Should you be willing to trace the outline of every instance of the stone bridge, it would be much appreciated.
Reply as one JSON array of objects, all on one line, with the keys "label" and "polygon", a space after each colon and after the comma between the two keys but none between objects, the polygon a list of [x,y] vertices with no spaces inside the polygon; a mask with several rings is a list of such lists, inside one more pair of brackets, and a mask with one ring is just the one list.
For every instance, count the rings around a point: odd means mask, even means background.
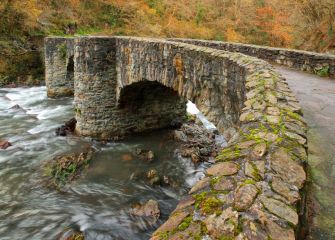
[{"label": "stone bridge", "polygon": [[[268,48],[249,45],[194,40],[172,39],[167,40],[129,37],[90,37],[64,38],[53,37],[45,39],[45,53],[46,81],[49,97],[73,95],[77,122],[76,131],[79,135],[105,140],[115,139],[131,133],[151,130],[168,126],[174,121],[183,118],[185,114],[185,100],[192,100],[200,110],[229,140],[229,146],[221,151],[215,162],[206,172],[206,177],[195,184],[190,191],[188,196],[182,199],[168,220],[153,233],[152,239],[302,239],[307,231],[304,187],[306,179],[305,167],[307,159],[306,148],[306,124],[302,116],[301,109],[285,80],[269,63],[260,58],[299,69],[313,72],[324,71],[333,76],[335,72],[335,57],[292,50]],[[246,55],[224,50],[244,52]],[[256,55],[258,59],[247,55]]]}]

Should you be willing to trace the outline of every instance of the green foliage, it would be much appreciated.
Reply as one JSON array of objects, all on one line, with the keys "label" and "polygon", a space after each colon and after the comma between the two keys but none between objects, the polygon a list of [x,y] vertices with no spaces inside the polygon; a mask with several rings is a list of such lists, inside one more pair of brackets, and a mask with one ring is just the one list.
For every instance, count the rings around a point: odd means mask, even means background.
[{"label": "green foliage", "polygon": [[323,67],[320,69],[315,70],[315,73],[320,76],[323,77],[328,77],[330,72],[330,67],[328,66],[324,66],[326,67]]},{"label": "green foliage", "polygon": [[195,19],[197,25],[199,25],[203,20],[205,16],[206,12],[205,13],[205,8],[198,2],[196,10],[196,14]]}]

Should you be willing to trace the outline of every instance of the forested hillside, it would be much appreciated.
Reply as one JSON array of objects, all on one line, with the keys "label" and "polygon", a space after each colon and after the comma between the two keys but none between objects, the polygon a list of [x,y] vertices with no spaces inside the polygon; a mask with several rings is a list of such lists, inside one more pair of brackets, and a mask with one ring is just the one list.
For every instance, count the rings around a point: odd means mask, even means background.
[{"label": "forested hillside", "polygon": [[335,0],[186,0],[182,1],[170,0],[1,0],[0,5],[0,86],[12,82],[22,82],[34,85],[43,73],[43,68],[40,54],[43,43],[43,37],[49,35],[72,35],[95,34],[131,35],[143,36],[197,38],[250,43],[256,44],[309,50],[321,52],[334,52],[335,46]]}]

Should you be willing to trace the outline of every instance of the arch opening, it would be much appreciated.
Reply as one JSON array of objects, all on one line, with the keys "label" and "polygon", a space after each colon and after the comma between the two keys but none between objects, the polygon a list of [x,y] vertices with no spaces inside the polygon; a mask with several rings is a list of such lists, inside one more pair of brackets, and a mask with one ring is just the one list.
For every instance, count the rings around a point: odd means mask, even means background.
[{"label": "arch opening", "polygon": [[73,85],[74,77],[74,56],[72,56],[68,58],[66,70],[66,81],[67,83],[71,83],[71,85]]},{"label": "arch opening", "polygon": [[181,125],[186,115],[186,107],[187,99],[180,96],[177,92],[170,88],[165,86],[158,82],[154,81],[140,81],[127,86],[121,89],[118,100],[118,108],[124,117],[125,125],[124,129],[126,134],[134,132],[143,132],[151,130],[172,127],[177,127]]}]

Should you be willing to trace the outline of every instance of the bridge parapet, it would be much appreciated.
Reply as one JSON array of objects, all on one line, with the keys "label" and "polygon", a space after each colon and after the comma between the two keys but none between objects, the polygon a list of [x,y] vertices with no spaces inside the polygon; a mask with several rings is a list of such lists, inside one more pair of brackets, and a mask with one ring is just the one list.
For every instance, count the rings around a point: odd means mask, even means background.
[{"label": "bridge parapet", "polygon": [[191,44],[223,50],[231,52],[237,52],[262,59],[276,64],[285,66],[296,69],[301,71],[305,71],[323,76],[335,77],[335,55],[318,53],[293,49],[277,48],[272,47],[248,44],[236,43],[230,42],[214,41],[191,39],[177,39],[169,39],[172,41],[183,42]]}]

